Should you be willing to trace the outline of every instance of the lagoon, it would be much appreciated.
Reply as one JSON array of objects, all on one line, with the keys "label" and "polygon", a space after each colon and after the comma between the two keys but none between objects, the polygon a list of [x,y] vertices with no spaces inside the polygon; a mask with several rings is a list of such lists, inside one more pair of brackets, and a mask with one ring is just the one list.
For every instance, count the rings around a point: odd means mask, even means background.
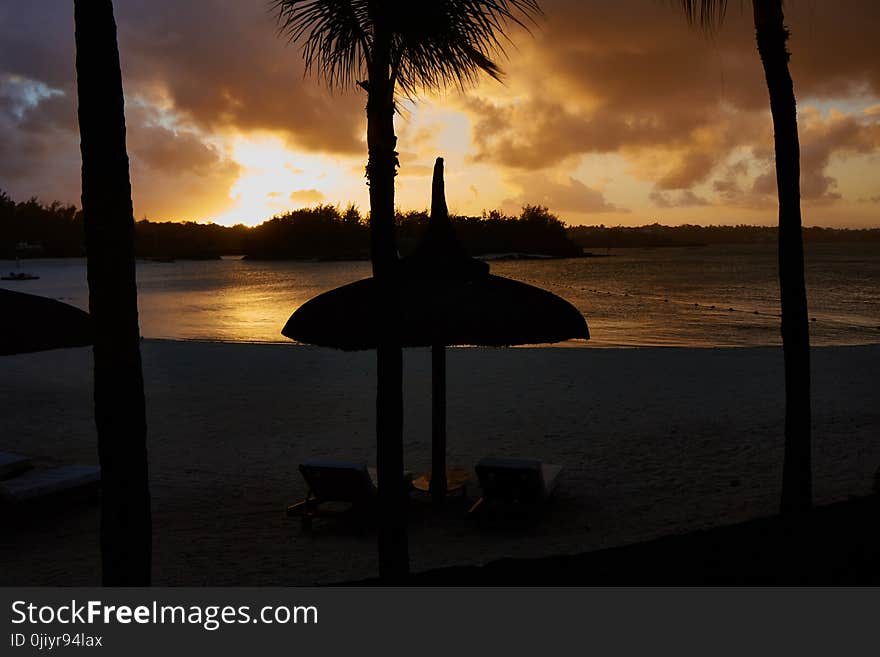
[{"label": "lagoon", "polygon": [[[570,342],[562,346],[616,347],[668,346],[681,347],[748,347],[780,344],[775,246],[765,245],[719,245],[703,247],[610,249],[593,257],[573,259],[492,261],[492,272],[544,287],[574,303],[586,316],[592,335],[590,342]],[[369,262],[317,262],[222,259],[209,261],[137,262],[141,332],[145,338],[242,342],[288,342],[279,332],[289,315],[311,297],[329,289],[370,275]],[[806,264],[812,339],[814,346],[880,344],[880,244],[817,244],[807,245]],[[52,297],[87,309],[86,265],[84,259],[38,259],[21,261],[19,270],[41,276],[34,281],[3,281],[4,287]],[[16,270],[16,262],[0,260],[0,272]]]}]

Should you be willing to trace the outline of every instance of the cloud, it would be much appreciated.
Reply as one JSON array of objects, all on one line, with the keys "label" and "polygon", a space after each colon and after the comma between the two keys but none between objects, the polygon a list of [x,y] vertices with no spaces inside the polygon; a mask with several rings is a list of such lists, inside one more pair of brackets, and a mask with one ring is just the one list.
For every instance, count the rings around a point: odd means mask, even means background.
[{"label": "cloud", "polygon": [[433,172],[433,164],[427,164],[428,158],[422,157],[419,153],[406,151],[399,152],[398,158],[400,165],[396,175],[403,177],[419,177],[431,176]]},{"label": "cloud", "polygon": [[291,201],[308,204],[324,202],[325,196],[321,191],[314,189],[306,189],[304,190],[298,190],[290,193],[289,198]]},{"label": "cloud", "polygon": [[836,156],[855,153],[862,154],[872,153],[880,149],[880,118],[868,113],[861,117],[833,112],[826,119],[818,111],[809,109],[801,112],[801,180],[802,196],[807,199],[818,200],[834,200],[840,198],[840,194],[835,191],[837,180],[825,173],[832,158]]},{"label": "cloud", "polygon": [[748,42],[743,49],[727,32],[719,36],[719,47],[738,53],[726,65],[741,69],[747,47],[753,69],[742,84],[722,95],[718,80],[720,57],[707,56],[707,38],[687,28],[680,13],[666,5],[626,1],[615,3],[556,3],[538,42],[529,47],[529,66],[546,74],[539,81],[520,74],[515,79],[525,79],[504,102],[493,101],[479,95],[488,88],[484,86],[465,108],[474,116],[475,160],[520,168],[551,167],[578,155],[615,153],[622,150],[643,169],[647,160],[643,154],[663,151],[666,157],[653,159],[663,165],[644,172],[664,189],[684,188],[703,177],[727,154],[723,151],[759,126],[742,111],[766,107],[759,65]]},{"label": "cloud", "polygon": [[[473,161],[516,170],[552,169],[569,165],[585,155],[621,154],[630,165],[633,177],[653,183],[658,191],[685,190],[724,175],[724,169],[745,148],[759,155],[763,163],[772,162],[772,128],[762,69],[754,45],[750,13],[731,7],[726,24],[711,38],[683,26],[682,15],[666,3],[623,2],[558,2],[547,8],[548,20],[522,61],[512,63],[510,88],[498,96],[490,85],[484,85],[461,103],[473,122]],[[874,39],[867,25],[880,23],[880,6],[863,0],[846,0],[839,6],[794,7],[787,12],[792,31],[792,68],[799,97],[809,102],[833,99],[844,107],[849,99],[880,97],[880,59],[866,53]],[[843,125],[826,136],[806,126],[802,133],[805,199],[834,199],[834,180],[826,171],[833,155],[856,151],[853,135],[848,143]],[[756,168],[752,193],[768,194],[770,179]],[[733,192],[740,184],[722,180],[719,198],[743,197]],[[877,104],[863,111],[866,116],[877,115]]]},{"label": "cloud", "polygon": [[546,206],[555,212],[568,212],[580,214],[588,214],[604,212],[625,212],[626,210],[609,203],[602,192],[589,187],[581,181],[571,177],[563,182],[554,181],[543,175],[532,176],[514,175],[509,181],[523,189],[522,193],[515,197],[505,199],[501,203],[501,209],[507,212],[518,213],[523,206],[529,204],[537,204]]},{"label": "cloud", "polygon": [[[231,0],[208,0],[198,3],[133,0],[115,5],[126,100],[128,143],[136,205],[173,218],[198,216],[197,202],[204,204],[201,212],[213,212],[229,201],[228,192],[239,170],[216,146],[218,135],[263,131],[281,136],[294,148],[325,153],[363,153],[364,101],[358,93],[331,94],[313,80],[304,77],[300,52],[274,36],[274,21],[266,3],[244,3]],[[72,3],[60,0],[43,0],[39,3],[3,2],[0,11],[0,186],[22,193],[69,200],[79,197],[79,157],[75,87]],[[33,98],[33,89],[52,89],[52,96]],[[179,212],[173,211],[172,194],[180,194]]]},{"label": "cloud", "polygon": [[167,119],[153,106],[129,105],[126,116],[129,127],[127,139],[127,145],[133,159],[137,160],[140,165],[155,172],[163,172],[181,174],[210,175],[216,168],[224,168],[231,165],[237,170],[238,166],[228,161],[227,156],[217,147],[206,141],[206,136],[191,128],[163,125],[163,121]]},{"label": "cloud", "polygon": [[275,21],[267,3],[235,0],[206,0],[196,3],[155,0],[151,2],[120,3],[117,8],[121,48],[127,81],[136,87],[151,88],[164,95],[174,111],[206,130],[262,130],[280,133],[295,147],[314,151],[338,153],[362,153],[365,124],[363,109],[365,100],[358,92],[330,94],[319,82],[304,76],[302,58],[297,46],[286,46],[286,39],[276,37]]},{"label": "cloud", "polygon": [[[842,199],[842,194],[838,190],[838,181],[827,172],[833,159],[855,154],[867,154],[876,152],[880,147],[880,119],[868,112],[857,115],[832,111],[826,115],[809,106],[802,109],[800,118],[801,186],[801,197],[808,203],[827,204]],[[730,204],[750,207],[765,206],[775,202],[777,187],[773,151],[766,149],[755,149],[752,155],[760,170],[748,184],[744,162],[739,164],[739,170],[728,169],[726,177],[714,180],[713,187],[722,200]]]},{"label": "cloud", "polygon": [[707,206],[711,204],[708,200],[696,194],[690,190],[684,190],[674,194],[666,193],[655,190],[650,194],[650,198],[657,207],[663,208]]},{"label": "cloud", "polygon": [[21,78],[14,84],[9,83],[9,77],[0,75],[0,187],[17,193],[19,197],[39,196],[69,202],[77,201],[80,195],[79,170],[79,139],[75,129],[75,114],[64,91],[31,97],[28,101],[16,93],[23,87],[42,86],[38,81],[28,78]]}]

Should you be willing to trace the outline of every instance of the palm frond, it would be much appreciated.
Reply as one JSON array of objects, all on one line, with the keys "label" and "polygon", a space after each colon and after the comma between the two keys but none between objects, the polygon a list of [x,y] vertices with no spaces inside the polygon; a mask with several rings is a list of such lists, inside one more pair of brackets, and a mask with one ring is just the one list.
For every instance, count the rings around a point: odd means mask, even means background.
[{"label": "palm frond", "polygon": [[348,87],[368,76],[376,24],[380,21],[391,36],[392,80],[410,97],[423,90],[466,86],[475,82],[481,72],[500,80],[501,71],[495,60],[506,55],[505,48],[510,42],[507,32],[509,26],[529,27],[541,13],[537,0],[333,0],[272,0],[272,6],[277,13],[279,29],[291,41],[302,45],[307,71],[316,72],[332,86]]},{"label": "palm frond", "polygon": [[401,63],[396,73],[402,92],[411,96],[421,90],[441,89],[453,86],[461,88],[474,84],[482,72],[500,80],[502,74],[496,60],[506,56],[505,46],[511,43],[506,30],[511,26],[518,26],[528,30],[542,12],[536,0],[436,0],[425,2],[408,2],[403,0],[393,3],[397,6],[393,16],[395,59]]},{"label": "palm frond", "polygon": [[682,8],[689,22],[694,24],[698,23],[705,28],[711,30],[715,28],[721,24],[725,18],[727,6],[727,0],[676,0]]},{"label": "palm frond", "polygon": [[324,78],[330,87],[347,87],[365,78],[370,56],[367,7],[368,0],[272,0],[272,7],[277,13],[279,33],[288,36],[288,43],[299,43],[302,48],[306,71]]}]

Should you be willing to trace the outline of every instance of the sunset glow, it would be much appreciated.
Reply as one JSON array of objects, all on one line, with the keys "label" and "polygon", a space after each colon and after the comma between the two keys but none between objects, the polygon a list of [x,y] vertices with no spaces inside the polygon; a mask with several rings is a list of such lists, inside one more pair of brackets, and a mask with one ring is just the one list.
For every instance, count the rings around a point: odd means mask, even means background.
[{"label": "sunset glow", "polygon": [[262,135],[250,135],[233,138],[229,157],[240,167],[240,174],[230,188],[228,195],[231,203],[221,214],[211,219],[215,222],[228,225],[239,223],[253,225],[271,216],[302,207],[333,201],[333,193],[339,189],[345,178],[344,166],[334,159],[307,153],[299,153],[287,147],[281,137]]},{"label": "sunset glow", "polygon": [[[486,79],[476,89],[456,90],[404,102],[396,123],[401,165],[397,181],[397,203],[402,210],[426,207],[431,163],[438,154],[446,157],[451,209],[469,215],[496,208],[514,214],[525,203],[543,203],[570,224],[774,223],[772,133],[760,63],[754,49],[748,13],[733,8],[719,33],[711,38],[687,26],[680,13],[660,2],[587,3],[561,0],[545,3],[546,16],[531,35],[515,31],[503,85]],[[275,214],[320,203],[353,204],[368,212],[363,90],[329,91],[319,80],[303,75],[300,52],[273,36],[273,19],[263,5],[214,0],[212,12],[171,3],[166,10],[123,4],[118,9],[136,217],[256,224]],[[880,203],[875,182],[880,176],[880,71],[877,58],[859,50],[874,39],[864,31],[880,18],[875,3],[849,0],[838,7],[825,3],[789,12],[793,71],[800,104],[804,210],[806,225],[867,226],[880,224]],[[0,71],[0,131],[6,136],[0,174],[0,187],[15,197],[78,202],[79,174],[72,67],[46,67],[41,61],[72,61],[71,7],[53,0],[3,17],[2,39],[16,45]],[[234,55],[218,66],[219,47]],[[22,38],[37,32],[50,38]]]}]

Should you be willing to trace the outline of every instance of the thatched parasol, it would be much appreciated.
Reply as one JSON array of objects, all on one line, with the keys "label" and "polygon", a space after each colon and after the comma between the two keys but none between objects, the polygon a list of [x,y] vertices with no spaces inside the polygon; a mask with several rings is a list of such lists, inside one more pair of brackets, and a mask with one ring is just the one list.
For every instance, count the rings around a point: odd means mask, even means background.
[{"label": "thatched parasol", "polygon": [[[400,261],[393,284],[399,307],[399,334],[401,347],[432,347],[433,433],[431,491],[435,501],[442,500],[446,493],[445,398],[446,384],[445,347],[453,345],[504,346],[558,342],[570,339],[589,339],[589,332],[583,315],[567,301],[545,290],[517,281],[489,274],[488,264],[468,257],[455,235],[446,207],[443,178],[443,159],[438,157],[434,171],[430,222],[425,237],[412,255]],[[376,349],[383,324],[379,315],[379,286],[374,278],[368,278],[331,290],[308,301],[291,316],[282,331],[286,337],[310,344],[346,350]]]},{"label": "thatched parasol", "polygon": [[9,355],[60,348],[86,346],[92,344],[92,322],[89,314],[75,307],[53,299],[0,288],[0,314],[3,318],[0,328],[0,355]]}]

